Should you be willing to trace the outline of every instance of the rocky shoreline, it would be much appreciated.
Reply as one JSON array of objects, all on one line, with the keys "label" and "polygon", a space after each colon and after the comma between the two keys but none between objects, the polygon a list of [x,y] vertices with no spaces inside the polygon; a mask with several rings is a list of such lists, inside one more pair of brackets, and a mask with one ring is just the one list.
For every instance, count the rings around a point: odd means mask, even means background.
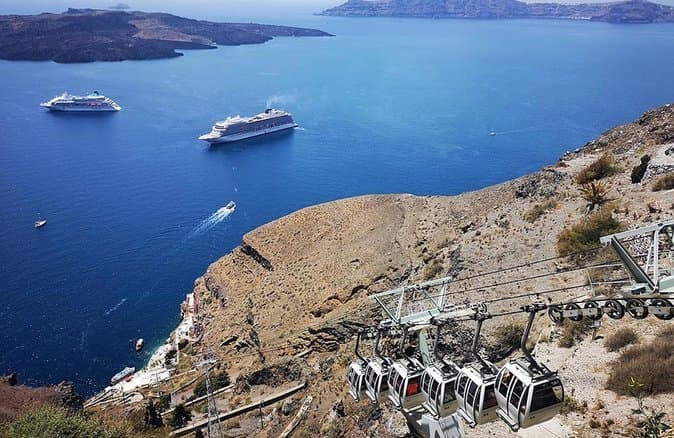
[{"label": "rocky shoreline", "polygon": [[215,49],[219,45],[261,44],[279,36],[313,37],[332,36],[328,33],[314,29],[247,23],[219,23],[190,19],[164,13],[131,12],[88,9],[71,9],[61,14],[46,13],[38,15],[0,15],[0,59],[41,61],[50,60],[61,63],[158,59],[182,56],[178,49]]}]

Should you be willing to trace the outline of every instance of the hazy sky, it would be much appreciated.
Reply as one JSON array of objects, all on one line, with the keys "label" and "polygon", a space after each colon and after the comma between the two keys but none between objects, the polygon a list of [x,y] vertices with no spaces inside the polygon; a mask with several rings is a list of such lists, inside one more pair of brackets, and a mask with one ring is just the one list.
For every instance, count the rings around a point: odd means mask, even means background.
[{"label": "hazy sky", "polygon": [[136,10],[169,12],[189,17],[216,20],[231,18],[249,21],[261,17],[294,17],[310,15],[332,6],[343,3],[341,0],[0,0],[0,14],[32,14],[42,12],[64,12],[68,7],[85,8],[106,8],[119,2],[127,4]]}]

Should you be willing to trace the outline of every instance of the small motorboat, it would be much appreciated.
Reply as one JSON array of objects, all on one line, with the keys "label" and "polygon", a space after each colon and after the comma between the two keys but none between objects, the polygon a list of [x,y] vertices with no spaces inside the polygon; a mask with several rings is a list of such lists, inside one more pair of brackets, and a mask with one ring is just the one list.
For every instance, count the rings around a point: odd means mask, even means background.
[{"label": "small motorboat", "polygon": [[138,352],[140,352],[142,349],[144,345],[144,341],[143,338],[139,338],[136,342],[135,346],[135,350]]},{"label": "small motorboat", "polygon": [[47,220],[45,219],[39,219],[34,222],[34,226],[35,228],[39,228],[44,226],[47,224]]},{"label": "small motorboat", "polygon": [[489,134],[491,135],[489,136],[494,136],[496,135],[496,131],[493,129],[492,129]]},{"label": "small motorboat", "polygon": [[225,207],[226,210],[234,211],[236,207],[236,205],[234,201],[230,201]]}]

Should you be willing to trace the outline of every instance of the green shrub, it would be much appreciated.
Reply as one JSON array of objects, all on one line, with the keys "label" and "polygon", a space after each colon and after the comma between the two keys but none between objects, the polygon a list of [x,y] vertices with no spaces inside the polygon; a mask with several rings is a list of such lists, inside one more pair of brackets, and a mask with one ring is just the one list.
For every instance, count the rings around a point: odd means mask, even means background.
[{"label": "green shrub", "polygon": [[662,176],[656,180],[652,188],[652,192],[653,191],[669,190],[674,188],[674,173],[670,173]]},{"label": "green shrub", "polygon": [[557,251],[560,256],[563,256],[587,250],[599,246],[599,240],[601,236],[618,232],[624,229],[623,224],[613,217],[609,209],[605,208],[596,212],[587,218],[583,218],[580,222],[560,232],[557,239]]},{"label": "green shrub", "polygon": [[612,363],[606,387],[619,394],[626,395],[631,394],[629,383],[636,380],[643,385],[642,389],[644,394],[650,394],[669,393],[674,391],[674,379],[672,379],[672,371],[674,367],[674,327],[670,326],[660,331],[652,342],[633,346],[623,351],[617,360]]},{"label": "green shrub", "polygon": [[617,173],[619,169],[615,164],[613,158],[608,155],[604,155],[598,159],[587,167],[581,170],[576,177],[576,182],[579,184],[584,184],[611,176]]},{"label": "green shrub", "polygon": [[647,169],[648,164],[650,160],[650,155],[645,155],[641,157],[641,161],[639,165],[635,166],[632,170],[631,175],[631,183],[638,183],[642,180],[645,173]]},{"label": "green shrub", "polygon": [[523,217],[527,222],[533,223],[539,218],[545,214],[557,207],[557,202],[553,199],[549,199],[539,204],[534,205],[531,209],[524,213]]},{"label": "green shrub", "polygon": [[169,424],[173,429],[177,429],[182,427],[186,425],[190,421],[192,417],[190,410],[186,409],[183,404],[178,404],[174,409]]},{"label": "green shrub", "polygon": [[[230,385],[230,378],[226,370],[223,370],[211,376],[211,390],[213,391]],[[194,390],[194,396],[199,397],[203,396],[207,394],[207,387],[206,380],[202,379],[196,386]]]},{"label": "green shrub", "polygon": [[96,420],[88,418],[80,413],[71,413],[62,408],[50,407],[41,407],[33,410],[12,421],[0,430],[0,435],[7,438],[51,438],[56,437],[71,438],[86,438],[90,437],[105,438],[124,438],[130,436],[121,428],[107,428]]},{"label": "green shrub", "polygon": [[604,344],[607,350],[611,352],[617,351],[628,345],[633,344],[637,342],[639,338],[636,332],[632,328],[628,327],[622,327],[615,332],[605,338]]}]

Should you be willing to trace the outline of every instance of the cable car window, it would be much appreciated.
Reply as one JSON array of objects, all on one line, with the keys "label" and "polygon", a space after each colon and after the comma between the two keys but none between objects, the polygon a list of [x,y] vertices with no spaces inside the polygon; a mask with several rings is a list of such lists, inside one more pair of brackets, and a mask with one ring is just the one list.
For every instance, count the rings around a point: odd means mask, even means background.
[{"label": "cable car window", "polygon": [[422,385],[422,391],[428,394],[430,394],[431,390],[431,380],[428,374],[424,373],[422,376],[421,387]]},{"label": "cable car window", "polygon": [[467,376],[461,376],[458,381],[458,392],[463,398],[465,394],[465,390],[466,384],[468,379]]},{"label": "cable car window", "polygon": [[523,385],[521,381],[517,380],[511,393],[509,403],[513,406],[517,406],[519,405],[520,397],[523,391]]},{"label": "cable car window", "polygon": [[388,380],[384,378],[381,379],[381,384],[379,390],[379,392],[382,392],[388,390],[389,388]]},{"label": "cable car window", "polygon": [[526,412],[528,398],[531,391],[531,387],[527,386],[525,390],[520,401],[519,408],[520,413],[525,414]]},{"label": "cable car window", "polygon": [[503,395],[505,397],[507,394],[508,389],[510,382],[512,379],[512,373],[506,369],[505,369],[502,374],[499,382],[498,389],[499,393]]},{"label": "cable car window", "polygon": [[491,408],[497,405],[497,400],[496,400],[494,384],[493,383],[484,388],[485,393],[485,397],[483,407],[483,409],[486,409]]},{"label": "cable car window", "polygon": [[443,404],[446,404],[456,399],[456,395],[455,394],[453,385],[445,385],[445,389],[443,399]]},{"label": "cable car window", "polygon": [[409,380],[406,391],[406,395],[409,396],[417,394],[420,392],[419,376],[417,376],[410,379]]},{"label": "cable car window", "polygon": [[468,386],[467,404],[472,405],[473,405],[477,391],[477,385],[476,383],[471,381],[469,387]]},{"label": "cable car window", "polygon": [[432,380],[431,385],[431,387],[430,398],[434,400],[437,398],[438,394],[439,386],[439,382]]},{"label": "cable car window", "polygon": [[546,382],[534,387],[532,402],[530,411],[532,412],[555,405],[561,402],[563,398],[563,390],[560,382],[558,379],[552,382]]}]

